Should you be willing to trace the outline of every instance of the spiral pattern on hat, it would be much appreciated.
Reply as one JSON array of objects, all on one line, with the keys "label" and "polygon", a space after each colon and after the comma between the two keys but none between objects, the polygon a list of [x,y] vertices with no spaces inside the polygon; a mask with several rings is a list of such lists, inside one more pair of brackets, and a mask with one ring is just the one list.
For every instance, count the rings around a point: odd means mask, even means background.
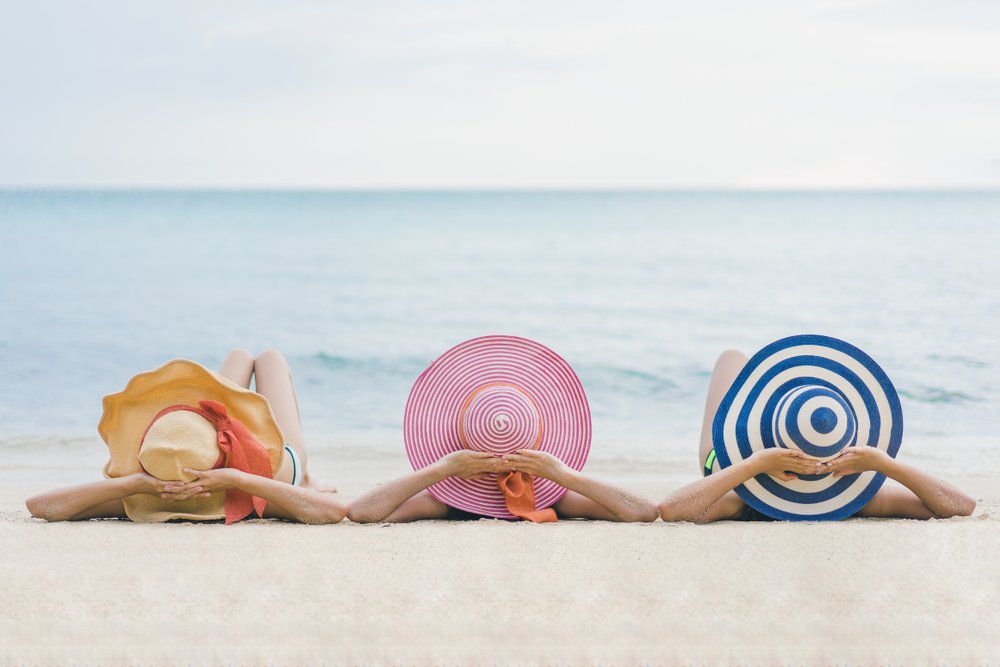
[{"label": "spiral pattern on hat", "polygon": [[[502,454],[525,448],[534,448],[554,455],[574,470],[581,470],[588,456],[592,436],[589,406],[581,383],[567,362],[554,352],[537,342],[513,336],[486,336],[461,343],[441,355],[417,379],[408,397],[404,417],[404,438],[407,454],[414,470],[430,465],[449,453],[465,448]],[[513,519],[493,476],[483,480],[446,479],[428,488],[432,495],[451,507],[492,517]],[[536,478],[534,487],[537,509],[552,506],[565,492],[564,488],[548,480]]]},{"label": "spiral pattern on hat", "polygon": [[490,383],[475,390],[463,406],[460,422],[460,438],[464,446],[470,449],[503,455],[521,449],[533,449],[537,446],[542,434],[541,414],[535,402],[526,392],[515,385],[507,383]]},{"label": "spiral pattern on hat", "polygon": [[[821,459],[830,459],[848,446],[874,446],[895,457],[901,443],[903,426],[902,413],[897,393],[885,372],[864,352],[844,341],[821,335],[799,335],[776,341],[755,354],[747,363],[723,399],[713,421],[713,445],[722,468],[749,458],[753,452],[772,447],[794,448]],[[870,471],[836,478],[832,474],[802,475],[788,482],[762,473],[736,488],[738,495],[751,507],[774,518],[794,520],[838,519],[852,515],[868,503],[884,482],[884,475]]]}]

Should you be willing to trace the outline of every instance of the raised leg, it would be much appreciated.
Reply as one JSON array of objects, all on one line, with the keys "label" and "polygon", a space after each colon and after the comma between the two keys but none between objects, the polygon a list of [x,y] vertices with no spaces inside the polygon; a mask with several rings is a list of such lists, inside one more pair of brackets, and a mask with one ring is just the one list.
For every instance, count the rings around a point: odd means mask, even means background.
[{"label": "raised leg", "polygon": [[254,369],[254,357],[245,349],[236,348],[231,351],[224,360],[219,370],[219,374],[239,385],[245,388],[249,388],[252,374]]},{"label": "raised leg", "polygon": [[[288,445],[292,447],[298,455],[302,470],[302,486],[313,486],[308,471],[308,454],[303,434],[299,407],[289,366],[283,355],[278,350],[266,350],[257,356],[253,366],[257,393],[268,399],[275,417]],[[292,463],[286,453],[285,461],[276,478],[291,482]]]},{"label": "raised leg", "polygon": [[[707,395],[699,446],[699,456],[698,463],[699,474],[703,471],[706,459],[713,447],[712,436],[712,426],[716,413],[723,398],[749,359],[745,354],[736,350],[727,350],[720,355],[714,366]],[[719,470],[719,465],[717,461],[713,464],[713,472]]]}]

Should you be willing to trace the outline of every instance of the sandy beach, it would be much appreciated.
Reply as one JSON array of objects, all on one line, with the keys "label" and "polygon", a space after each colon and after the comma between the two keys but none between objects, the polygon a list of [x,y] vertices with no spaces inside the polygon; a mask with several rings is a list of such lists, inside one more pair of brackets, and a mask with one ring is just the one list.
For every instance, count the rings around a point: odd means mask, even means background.
[{"label": "sandy beach", "polygon": [[[981,499],[973,517],[938,521],[872,520],[798,524],[635,524],[565,521],[549,526],[492,521],[375,525],[306,526],[254,520],[236,525],[139,525],[121,521],[49,524],[29,518],[22,499],[44,487],[4,486],[0,492],[0,586],[4,599],[0,620],[0,660],[5,664],[196,665],[200,664],[589,665],[1000,664],[1000,560],[1000,481],[993,479],[953,479]],[[652,474],[612,478],[655,497],[686,479]],[[340,488],[346,498],[363,490],[372,480],[359,473]]]}]

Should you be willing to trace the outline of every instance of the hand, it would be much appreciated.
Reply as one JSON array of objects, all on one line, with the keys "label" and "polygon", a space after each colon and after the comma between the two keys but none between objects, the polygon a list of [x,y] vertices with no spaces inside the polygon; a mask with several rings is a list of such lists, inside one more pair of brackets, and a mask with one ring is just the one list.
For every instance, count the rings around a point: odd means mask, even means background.
[{"label": "hand", "polygon": [[536,450],[521,449],[514,453],[505,456],[504,460],[508,462],[513,470],[527,473],[531,475],[554,481],[568,470],[567,466],[557,458],[549,453]]},{"label": "hand", "polygon": [[846,448],[835,458],[823,464],[824,472],[832,472],[835,478],[871,470],[885,473],[886,467],[892,460],[885,451],[870,446],[852,446]]},{"label": "hand", "polygon": [[483,479],[494,473],[504,472],[510,469],[509,465],[495,455],[490,453],[463,449],[451,453],[439,460],[448,477],[458,477],[464,479]]},{"label": "hand", "polygon": [[144,494],[149,495],[160,495],[174,491],[183,486],[184,482],[176,480],[162,480],[144,472],[139,472],[124,477],[125,482],[128,495]]},{"label": "hand", "polygon": [[789,481],[799,478],[795,473],[804,474],[820,474],[824,472],[823,465],[819,460],[800,451],[778,447],[755,451],[747,460],[756,468],[756,474],[768,474],[784,481]]},{"label": "hand", "polygon": [[209,470],[197,470],[183,467],[182,472],[191,477],[192,481],[181,484],[168,490],[168,493],[161,494],[162,498],[172,501],[180,501],[192,498],[201,498],[208,497],[214,492],[236,487],[240,471],[230,468],[221,468]]}]

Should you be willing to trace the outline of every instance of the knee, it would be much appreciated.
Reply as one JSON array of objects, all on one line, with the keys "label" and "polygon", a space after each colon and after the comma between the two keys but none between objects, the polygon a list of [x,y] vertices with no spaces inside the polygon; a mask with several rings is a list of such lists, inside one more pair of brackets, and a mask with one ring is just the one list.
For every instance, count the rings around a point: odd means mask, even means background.
[{"label": "knee", "polygon": [[243,348],[234,348],[228,353],[227,358],[237,360],[244,362],[248,365],[252,364],[254,359],[253,355],[247,350]]},{"label": "knee", "polygon": [[736,364],[745,365],[749,358],[741,351],[734,349],[728,349],[721,353],[715,364],[716,368]]},{"label": "knee", "polygon": [[254,361],[256,369],[288,369],[289,365],[283,354],[279,351],[275,349],[268,349],[258,354]]}]

